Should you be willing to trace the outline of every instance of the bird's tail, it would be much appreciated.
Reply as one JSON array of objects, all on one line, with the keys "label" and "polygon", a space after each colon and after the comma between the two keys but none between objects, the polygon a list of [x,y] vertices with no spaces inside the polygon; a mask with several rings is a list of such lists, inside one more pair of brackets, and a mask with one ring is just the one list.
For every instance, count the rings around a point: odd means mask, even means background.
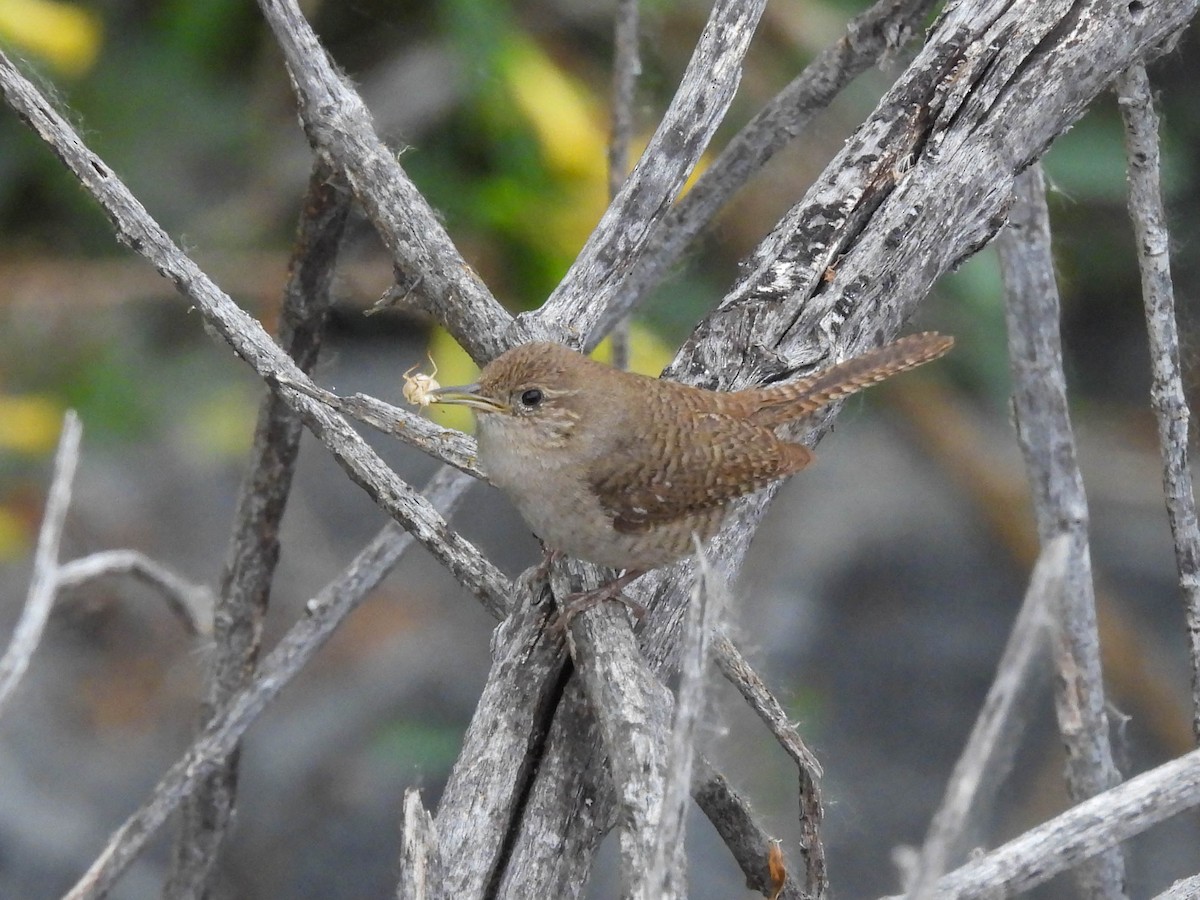
[{"label": "bird's tail", "polygon": [[757,424],[773,427],[810,414],[826,406],[898,374],[939,358],[951,349],[954,343],[953,337],[930,332],[906,336],[891,343],[835,365],[823,371],[793,383],[759,389],[761,406],[749,417]]}]

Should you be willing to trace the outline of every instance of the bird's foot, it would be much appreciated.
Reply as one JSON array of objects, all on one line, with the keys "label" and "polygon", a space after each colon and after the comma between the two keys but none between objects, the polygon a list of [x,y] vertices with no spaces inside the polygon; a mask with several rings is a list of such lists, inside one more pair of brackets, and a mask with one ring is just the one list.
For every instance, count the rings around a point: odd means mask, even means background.
[{"label": "bird's foot", "polygon": [[543,553],[541,561],[538,564],[532,571],[532,579],[535,583],[548,581],[550,570],[554,562],[564,556],[561,552],[543,544],[542,549]]},{"label": "bird's foot", "polygon": [[629,583],[644,574],[644,570],[626,570],[623,574],[609,582],[591,590],[573,593],[564,598],[561,610],[554,624],[556,629],[565,631],[575,616],[592,608],[605,601],[615,601],[621,603],[630,611],[638,622],[645,616],[647,610],[643,605],[624,596],[621,592]]}]

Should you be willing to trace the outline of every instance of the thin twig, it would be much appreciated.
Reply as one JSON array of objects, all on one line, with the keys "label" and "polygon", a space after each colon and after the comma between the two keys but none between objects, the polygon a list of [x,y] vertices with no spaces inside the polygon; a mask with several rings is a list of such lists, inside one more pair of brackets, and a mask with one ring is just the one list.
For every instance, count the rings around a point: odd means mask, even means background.
[{"label": "thin twig", "polygon": [[[241,488],[214,621],[214,649],[210,659],[198,728],[202,727],[252,676],[258,659],[272,582],[280,552],[279,533],[295,470],[303,427],[301,420],[279,395],[269,391],[261,402],[250,463]],[[333,177],[327,165],[317,162],[310,177],[282,304],[278,342],[303,372],[310,373],[318,358],[330,303],[330,287],[351,202],[344,180]],[[209,775],[184,803],[164,892],[166,900],[208,896],[217,860],[234,812],[239,761],[237,747],[226,762]]]},{"label": "thin twig", "polygon": [[445,326],[477,362],[486,362],[506,349],[511,317],[495,299],[455,247],[432,208],[408,178],[395,153],[381,141],[372,126],[370,115],[359,95],[336,70],[294,0],[258,0],[260,8],[283,53],[297,96],[300,116],[311,145],[337,170],[344,172],[356,196],[390,252],[402,290],[412,285],[411,299]]},{"label": "thin twig", "polygon": [[368,425],[384,433],[398,438],[444,463],[482,480],[487,480],[486,475],[479,468],[476,460],[477,448],[474,438],[456,429],[444,428],[429,420],[416,416],[410,411],[365,394],[359,393],[341,397],[309,381],[295,381],[285,378],[277,378],[277,384],[297,391],[344,415]]},{"label": "thin twig", "polygon": [[1200,743],[1200,526],[1197,521],[1192,471],[1188,462],[1190,409],[1184,392],[1172,277],[1170,270],[1170,243],[1160,186],[1158,121],[1144,64],[1136,63],[1115,83],[1124,124],[1128,162],[1129,209],[1135,232],[1152,365],[1151,404],[1156,416],[1163,459],[1163,485],[1168,518],[1172,532],[1190,650],[1192,679],[1192,721],[1194,737]]},{"label": "thin twig", "polygon": [[[616,198],[628,172],[630,149],[634,127],[634,110],[637,82],[641,69],[639,50],[639,0],[618,0],[615,11],[613,77],[612,126],[608,151],[608,184],[610,201]],[[618,322],[611,332],[611,364],[618,369],[628,369],[630,360],[629,334],[629,321],[626,316]]]},{"label": "thin twig", "polygon": [[847,23],[845,35],[823,51],[739,131],[671,209],[663,224],[650,238],[645,253],[631,265],[612,303],[592,329],[592,342],[597,342],[615,323],[625,317],[669,271],[697,235],[708,226],[722,207],[781,149],[802,135],[812,120],[854,78],[906,44],[937,0],[880,0]]},{"label": "thin twig", "polygon": [[[1066,773],[1069,796],[1077,801],[1096,795],[1121,780],[1112,755],[1102,677],[1088,536],[1088,509],[1069,416],[1059,330],[1060,306],[1050,245],[1049,220],[1040,165],[1032,166],[1017,178],[1009,226],[997,241],[1007,300],[1006,308],[1017,430],[1033,494],[1038,530],[1043,547],[1062,534],[1071,538],[1066,579],[1055,619],[1056,705],[1060,730],[1067,752]],[[1087,895],[1098,898],[1124,898],[1124,861],[1119,849],[1104,854],[1076,874]]]},{"label": "thin twig", "polygon": [[727,602],[725,587],[711,568],[700,544],[696,541],[697,573],[680,646],[680,678],[669,745],[663,806],[654,845],[651,868],[640,878],[633,896],[647,899],[687,897],[687,861],[684,852],[685,825],[695,756],[695,735],[704,712],[707,692],[707,668],[713,635]]},{"label": "thin twig", "polygon": [[742,62],[765,5],[765,0],[717,0],[675,95],[642,156],[558,287],[534,317],[544,331],[561,331],[569,325],[570,332],[590,344],[589,333],[611,303],[627,270],[638,258],[712,138],[731,102],[740,79]]},{"label": "thin twig", "polygon": [[780,745],[796,764],[799,778],[800,819],[802,847],[805,863],[805,891],[813,897],[821,897],[829,887],[821,832],[823,809],[819,780],[822,774],[820,763],[788,718],[783,708],[762,679],[728,637],[723,633],[716,636],[712,645],[713,657],[723,675],[739,692],[772,733]]},{"label": "thin twig", "polygon": [[212,634],[212,618],[215,605],[215,593],[207,585],[191,582],[160,563],[135,550],[122,549],[97,552],[65,563],[58,569],[58,587],[60,591],[78,588],[91,581],[114,576],[127,576],[142,581],[160,592],[169,609],[192,635],[206,636]]},{"label": "thin twig", "polygon": [[[65,896],[65,900],[105,897],[121,874],[144,849],[172,813],[208,774],[221,764],[262,711],[301,670],[343,621],[392,569],[412,543],[414,537],[390,522],[355,558],[343,572],[307,604],[307,616],[296,623],[264,659],[256,677],[211,720],[182,757],[165,774],[146,801],[114,834],[85,874]],[[433,477],[425,493],[429,501],[447,514],[461,498],[471,482],[467,476],[443,470]]]},{"label": "thin twig", "polygon": [[907,897],[925,898],[949,865],[957,863],[973,833],[973,826],[985,819],[1001,783],[1007,777],[1024,728],[1030,700],[1047,659],[1047,632],[1065,580],[1070,538],[1063,534],[1046,544],[1031,575],[1029,586],[979,715],[947,785],[941,805],[933,817]]},{"label": "thin twig", "polygon": [[[772,846],[779,845],[757,822],[749,805],[729,784],[723,775],[712,767],[706,759],[698,757],[692,783],[692,797],[726,844],[746,878],[747,886],[766,896],[779,887],[772,878],[768,864]],[[776,900],[819,900],[818,895],[803,891],[785,863],[786,879]]]},{"label": "thin twig", "polygon": [[31,659],[40,642],[56,596],[58,584],[58,559],[63,528],[71,497],[74,477],[78,465],[82,426],[74,411],[69,410],[65,415],[54,462],[52,478],[34,555],[33,569],[26,601],[7,648],[0,660],[0,712],[2,712],[28,668]]},{"label": "thin twig", "polygon": [[407,529],[466,587],[478,596],[488,610],[499,617],[507,603],[508,579],[470,543],[452,529],[420,495],[386,466],[383,461],[343,419],[302,392],[283,386],[283,382],[309,382],[305,375],[265,332],[260,323],[240,309],[169,237],[103,161],[85,146],[77,134],[4,54],[0,52],[0,88],[6,100],[65,163],[110,217],[119,240],[136,250],[170,280],[222,338],[270,385],[278,385],[284,400],[301,414],[307,427],[328,448],[350,477],[384,510]]},{"label": "thin twig", "polygon": [[941,878],[937,885],[937,900],[953,900],[984,897],[1013,897],[1114,848],[1122,842],[1182,812],[1200,805],[1200,749],[1145,772],[1068,810]]}]

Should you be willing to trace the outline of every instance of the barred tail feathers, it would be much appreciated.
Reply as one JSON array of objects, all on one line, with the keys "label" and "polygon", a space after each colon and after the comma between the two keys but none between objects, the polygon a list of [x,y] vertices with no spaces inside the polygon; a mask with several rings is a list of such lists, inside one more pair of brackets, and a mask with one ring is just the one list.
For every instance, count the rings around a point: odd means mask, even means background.
[{"label": "barred tail feathers", "polygon": [[762,406],[749,417],[757,424],[772,427],[803,417],[896,375],[937,359],[950,350],[954,343],[953,337],[931,332],[907,335],[891,343],[835,365],[817,374],[790,384],[761,389]]}]

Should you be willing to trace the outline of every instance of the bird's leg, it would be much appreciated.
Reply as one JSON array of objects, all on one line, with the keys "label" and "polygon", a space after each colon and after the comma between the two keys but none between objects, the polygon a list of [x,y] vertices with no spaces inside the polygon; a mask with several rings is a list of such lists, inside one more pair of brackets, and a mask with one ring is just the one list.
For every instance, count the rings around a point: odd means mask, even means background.
[{"label": "bird's leg", "polygon": [[543,542],[542,545],[542,559],[533,570],[532,575],[534,582],[542,582],[548,580],[552,564],[563,556],[562,552],[552,548]]},{"label": "bird's leg", "polygon": [[645,573],[645,569],[627,569],[621,575],[606,583],[590,590],[569,594],[563,601],[562,609],[556,622],[556,627],[565,629],[575,616],[603,602],[610,600],[619,602],[628,608],[639,622],[646,612],[646,607],[626,597],[620,592],[633,581]]}]

